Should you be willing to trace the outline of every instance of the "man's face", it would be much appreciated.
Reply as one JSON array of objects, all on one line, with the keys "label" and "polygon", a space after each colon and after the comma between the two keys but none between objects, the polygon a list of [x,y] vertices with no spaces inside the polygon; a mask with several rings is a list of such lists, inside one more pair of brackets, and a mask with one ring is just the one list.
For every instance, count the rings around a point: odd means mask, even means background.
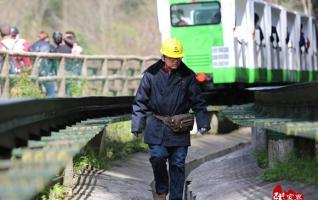
[{"label": "man's face", "polygon": [[177,69],[179,66],[181,62],[181,58],[173,58],[165,56],[163,56],[163,59],[167,67],[168,67],[173,70]]}]

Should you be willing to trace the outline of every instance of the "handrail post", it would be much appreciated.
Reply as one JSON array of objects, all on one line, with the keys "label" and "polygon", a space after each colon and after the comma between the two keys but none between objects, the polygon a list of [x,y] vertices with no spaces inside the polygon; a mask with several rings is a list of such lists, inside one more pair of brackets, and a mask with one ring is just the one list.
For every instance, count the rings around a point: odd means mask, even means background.
[{"label": "handrail post", "polygon": [[127,60],[125,57],[122,61],[121,70],[120,70],[124,77],[124,83],[122,89],[123,90],[119,93],[122,95],[128,95],[128,70],[127,72],[128,67],[126,66],[127,64]]},{"label": "handrail post", "polygon": [[41,57],[37,56],[36,57],[33,68],[32,67],[31,73],[31,77],[32,75],[35,79],[36,83],[37,86],[39,83],[39,78],[40,62],[40,58]]},{"label": "handrail post", "polygon": [[1,97],[5,98],[9,98],[10,96],[10,76],[9,71],[10,67],[9,62],[9,54],[5,53],[7,54],[4,54],[3,65],[2,74],[4,78],[4,84],[2,89],[3,89],[1,96]]},{"label": "handrail post", "polygon": [[58,96],[61,97],[65,96],[65,86],[66,82],[65,67],[65,57],[63,56],[60,61],[58,72],[58,77],[59,81],[58,86]]},{"label": "handrail post", "polygon": [[[89,91],[88,88],[88,81],[87,76],[88,78],[87,69],[87,58],[84,58],[81,71],[81,83],[83,85],[82,90],[82,94],[83,96],[87,96]],[[84,83],[82,83],[83,80]]]},{"label": "handrail post", "polygon": [[109,59],[105,58],[103,60],[101,72],[101,76],[105,77],[104,78],[103,83],[103,89],[102,94],[106,96],[108,95],[109,91],[108,84],[109,86],[108,73],[108,60]]}]

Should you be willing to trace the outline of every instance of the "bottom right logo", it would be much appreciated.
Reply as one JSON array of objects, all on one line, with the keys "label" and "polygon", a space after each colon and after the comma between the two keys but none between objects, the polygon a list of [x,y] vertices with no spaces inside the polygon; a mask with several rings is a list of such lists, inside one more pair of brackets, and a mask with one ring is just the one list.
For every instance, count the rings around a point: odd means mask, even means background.
[{"label": "bottom right logo", "polygon": [[301,193],[296,192],[289,188],[287,191],[283,191],[283,189],[281,185],[276,185],[272,193],[272,200],[304,200],[304,195]]}]

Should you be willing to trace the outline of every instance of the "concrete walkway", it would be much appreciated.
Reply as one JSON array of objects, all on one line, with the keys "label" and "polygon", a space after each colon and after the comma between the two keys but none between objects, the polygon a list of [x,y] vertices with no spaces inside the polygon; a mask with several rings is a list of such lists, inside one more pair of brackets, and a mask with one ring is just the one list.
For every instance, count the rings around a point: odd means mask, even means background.
[{"label": "concrete walkway", "polygon": [[[75,187],[73,189],[74,197],[71,199],[92,200],[149,200],[153,199],[151,184],[153,180],[152,169],[148,160],[150,156],[146,153],[137,153],[124,160],[120,160],[112,163],[112,167],[108,170],[90,170],[81,175],[76,181]],[[242,128],[229,134],[221,135],[209,135],[197,136],[192,139],[192,145],[189,149],[187,160],[186,172],[187,174],[197,167],[206,162],[237,150],[248,145],[251,139],[250,132],[251,132],[250,128]]]},{"label": "concrete walkway", "polygon": [[289,188],[295,191],[304,194],[304,200],[318,200],[318,188],[299,183],[287,181],[273,182],[267,182],[261,181],[258,177],[262,171],[258,166],[255,159],[251,154],[253,150],[250,145],[247,147],[211,161],[205,163],[192,171],[188,177],[187,194],[187,200],[264,200],[272,200],[272,192],[276,185],[280,184],[285,192]]}]

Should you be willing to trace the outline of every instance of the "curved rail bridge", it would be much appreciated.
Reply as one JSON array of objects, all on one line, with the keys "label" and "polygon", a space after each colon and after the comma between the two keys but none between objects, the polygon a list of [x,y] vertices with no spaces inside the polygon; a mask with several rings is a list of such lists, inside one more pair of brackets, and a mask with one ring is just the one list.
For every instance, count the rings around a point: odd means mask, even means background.
[{"label": "curved rail bridge", "polygon": [[[54,175],[64,169],[66,174],[71,173],[72,159],[81,149],[90,142],[94,142],[98,147],[102,131],[109,122],[130,119],[131,105],[134,96],[109,97],[101,96],[90,97],[37,99],[4,99],[0,101],[0,199],[30,199],[43,189]],[[229,106],[221,111],[234,122],[244,126],[252,126],[257,128],[253,131],[255,147],[268,143],[268,149],[273,158],[279,157],[283,160],[295,146],[289,144],[303,144],[296,148],[306,149],[307,153],[316,152],[315,145],[318,137],[317,114],[317,107],[318,97],[315,92],[318,88],[317,83],[310,83],[306,84],[299,84],[268,90],[247,91],[243,90],[217,90],[204,95],[209,105],[235,105],[250,102],[253,103],[237,106]],[[129,86],[137,85],[146,62],[153,61],[159,58],[137,58],[133,56],[124,56],[120,58],[115,56],[85,56],[77,57],[54,54],[18,54],[5,52],[1,71],[2,97],[9,97],[10,81],[15,76],[8,73],[8,62],[9,56],[34,56],[35,60],[30,77],[39,82],[50,80],[57,80],[59,97],[65,95],[65,83],[69,80],[79,80],[83,79],[93,81],[101,80],[102,86],[102,95],[108,95],[111,90],[115,91],[113,95],[127,94]],[[40,66],[39,61],[43,59],[59,59],[58,75],[50,77],[39,77],[38,72]],[[67,75],[65,68],[66,59],[82,60],[80,74],[74,75]],[[131,59],[141,64],[136,67],[140,73],[128,72],[132,67],[127,65]],[[115,68],[107,63],[113,60],[120,63],[113,74],[109,72]],[[287,151],[274,151],[282,141]],[[94,68],[89,62],[99,62],[100,66]],[[307,138],[305,143],[297,141]],[[89,94],[89,85],[87,90],[84,94]],[[90,68],[96,69],[89,74]],[[129,92],[134,93],[136,86]],[[118,79],[120,83],[116,86]]]}]

